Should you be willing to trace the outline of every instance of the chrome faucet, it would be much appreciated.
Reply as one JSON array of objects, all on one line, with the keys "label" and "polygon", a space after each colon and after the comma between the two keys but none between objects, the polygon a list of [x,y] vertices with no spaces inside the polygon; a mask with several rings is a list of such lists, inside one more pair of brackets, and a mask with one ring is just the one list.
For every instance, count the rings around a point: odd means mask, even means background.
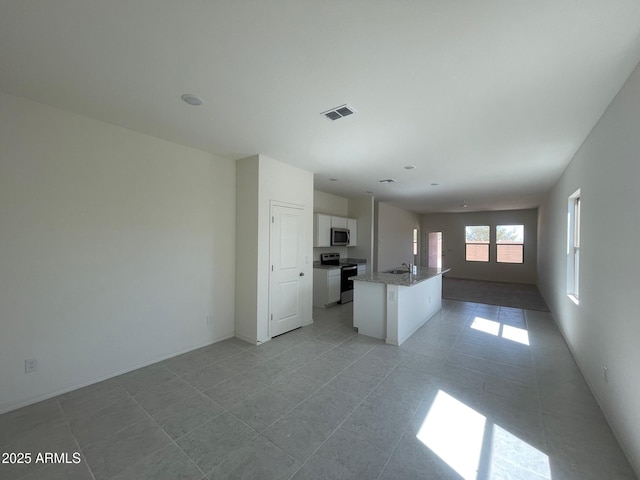
[{"label": "chrome faucet", "polygon": [[403,263],[402,262],[402,266],[406,267],[410,273],[412,272],[412,268],[411,264]]}]

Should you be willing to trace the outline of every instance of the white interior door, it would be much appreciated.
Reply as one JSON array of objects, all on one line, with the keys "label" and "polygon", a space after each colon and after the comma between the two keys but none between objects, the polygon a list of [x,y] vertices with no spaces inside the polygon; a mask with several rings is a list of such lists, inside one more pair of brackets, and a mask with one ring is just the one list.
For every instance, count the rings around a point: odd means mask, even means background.
[{"label": "white interior door", "polygon": [[271,212],[272,216],[270,245],[271,267],[270,298],[270,336],[272,337],[302,326],[301,302],[302,288],[304,281],[303,265],[304,259],[304,209],[272,205]]},{"label": "white interior door", "polygon": [[434,268],[442,268],[442,232],[429,232],[428,249],[428,266]]}]

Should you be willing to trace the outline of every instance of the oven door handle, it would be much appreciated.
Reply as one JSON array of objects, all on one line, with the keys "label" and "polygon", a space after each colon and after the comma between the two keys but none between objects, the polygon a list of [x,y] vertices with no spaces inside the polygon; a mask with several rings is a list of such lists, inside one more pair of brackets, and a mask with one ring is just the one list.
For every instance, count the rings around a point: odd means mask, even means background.
[{"label": "oven door handle", "polygon": [[346,274],[346,278],[350,278],[352,276],[357,276],[357,266],[349,266],[347,267],[342,267],[342,271],[341,273],[344,277]]}]

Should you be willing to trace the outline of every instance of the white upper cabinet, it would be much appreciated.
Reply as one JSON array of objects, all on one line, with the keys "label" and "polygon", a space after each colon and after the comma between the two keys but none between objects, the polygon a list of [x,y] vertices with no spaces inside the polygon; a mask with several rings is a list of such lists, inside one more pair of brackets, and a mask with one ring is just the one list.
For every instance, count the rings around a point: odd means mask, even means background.
[{"label": "white upper cabinet", "polygon": [[349,246],[354,247],[352,246],[357,246],[357,221],[356,219],[348,218],[347,221],[347,228],[349,229],[350,235],[350,241]]},{"label": "white upper cabinet", "polygon": [[346,229],[348,225],[348,219],[344,217],[338,217],[332,216],[331,219],[331,227],[334,228],[344,228]]},{"label": "white upper cabinet", "polygon": [[331,246],[331,238],[330,238],[332,222],[332,217],[328,215],[320,214],[315,214],[314,231],[314,247],[327,247]]},{"label": "white upper cabinet", "polygon": [[314,247],[331,247],[331,228],[348,228],[350,231],[350,242],[349,246],[357,246],[357,220],[349,218],[343,217],[332,216],[324,214],[315,214],[314,229]]}]

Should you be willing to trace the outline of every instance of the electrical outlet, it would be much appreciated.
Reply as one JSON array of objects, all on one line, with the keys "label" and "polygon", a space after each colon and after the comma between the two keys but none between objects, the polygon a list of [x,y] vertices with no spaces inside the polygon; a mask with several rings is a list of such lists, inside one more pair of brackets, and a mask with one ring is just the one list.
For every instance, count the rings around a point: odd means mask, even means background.
[{"label": "electrical outlet", "polygon": [[605,365],[603,368],[603,375],[605,383],[608,383],[608,369]]},{"label": "electrical outlet", "polygon": [[207,315],[207,325],[212,326],[214,324],[213,315],[209,315],[208,317]]},{"label": "electrical outlet", "polygon": [[35,357],[30,359],[26,359],[25,362],[25,373],[30,373],[34,372],[38,370],[38,361]]}]

